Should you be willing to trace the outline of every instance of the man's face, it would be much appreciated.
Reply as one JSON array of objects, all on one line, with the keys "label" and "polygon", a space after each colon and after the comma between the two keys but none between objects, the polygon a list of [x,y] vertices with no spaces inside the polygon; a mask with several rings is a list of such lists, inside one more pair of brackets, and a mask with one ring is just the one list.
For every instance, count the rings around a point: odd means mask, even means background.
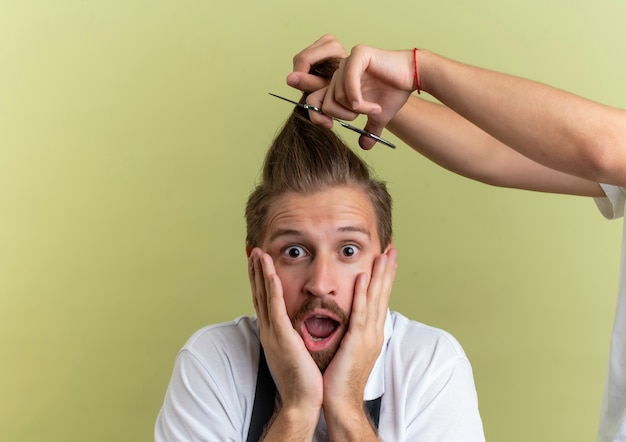
[{"label": "man's face", "polygon": [[367,195],[363,190],[351,187],[334,187],[308,195],[289,193],[282,196],[272,203],[268,212],[266,233],[261,248],[273,258],[276,271],[282,283],[286,309],[295,330],[302,336],[305,346],[323,372],[337,350],[348,326],[357,275],[361,273],[371,274],[374,260],[381,252],[374,209]]}]

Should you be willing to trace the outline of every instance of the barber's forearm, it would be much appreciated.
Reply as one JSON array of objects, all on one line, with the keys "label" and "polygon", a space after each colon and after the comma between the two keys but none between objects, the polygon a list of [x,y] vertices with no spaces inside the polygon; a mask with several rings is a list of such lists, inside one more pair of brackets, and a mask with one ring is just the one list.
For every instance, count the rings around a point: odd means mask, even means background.
[{"label": "barber's forearm", "polygon": [[539,83],[457,62],[426,51],[418,51],[421,87],[448,107],[507,145],[535,161],[555,169],[592,180],[626,184],[626,112],[599,104]]},{"label": "barber's forearm", "polygon": [[498,149],[489,147],[494,140],[480,129],[445,106],[411,96],[407,103],[388,124],[387,128],[415,150],[446,169],[470,178],[495,184],[490,177],[492,175],[491,166],[487,159],[492,157]]},{"label": "barber's forearm", "polygon": [[542,165],[526,157],[505,145],[445,106],[412,96],[387,127],[391,131],[415,150],[441,166],[460,175],[492,185],[538,191],[589,196],[603,196],[602,191],[597,183],[558,171]]}]

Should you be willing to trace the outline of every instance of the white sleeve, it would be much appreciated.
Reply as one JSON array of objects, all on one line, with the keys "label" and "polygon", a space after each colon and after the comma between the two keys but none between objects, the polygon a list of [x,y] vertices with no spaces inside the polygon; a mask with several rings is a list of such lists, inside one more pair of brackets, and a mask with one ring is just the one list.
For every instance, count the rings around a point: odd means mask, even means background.
[{"label": "white sleeve", "polygon": [[626,195],[626,188],[604,184],[600,184],[606,196],[604,197],[598,197],[594,198],[595,203],[602,214],[604,216],[608,219],[615,219],[623,216],[624,212]]},{"label": "white sleeve", "polygon": [[426,405],[419,408],[406,430],[406,440],[424,440],[478,442],[484,442],[485,438],[481,418],[479,413],[477,396],[471,366],[468,360],[464,358],[456,358],[440,366],[438,370],[429,373],[430,381],[427,389],[416,393],[421,395]]},{"label": "white sleeve", "polygon": [[159,413],[155,427],[155,442],[196,441],[241,441],[245,418],[237,405],[237,392],[231,382],[219,382],[218,377],[206,367],[188,350],[184,349],[178,355],[162,408]]},{"label": "white sleeve", "polygon": [[[388,362],[385,367],[386,384],[381,412],[380,436],[384,440],[411,441],[466,442],[484,442],[485,437],[478,406],[478,399],[471,365],[461,346],[452,335],[444,331],[409,320],[395,313],[394,332],[387,350]],[[393,428],[394,434],[388,433]]]}]

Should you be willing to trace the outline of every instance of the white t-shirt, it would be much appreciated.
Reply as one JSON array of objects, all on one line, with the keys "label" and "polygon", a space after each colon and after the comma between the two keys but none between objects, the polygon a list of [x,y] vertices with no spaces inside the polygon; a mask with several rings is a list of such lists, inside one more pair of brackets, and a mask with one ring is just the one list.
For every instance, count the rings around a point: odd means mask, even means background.
[{"label": "white t-shirt", "polygon": [[[436,441],[463,442],[485,441],[471,366],[459,343],[447,332],[410,320],[396,312],[388,312],[385,328],[385,343],[366,385],[364,400],[374,399],[382,395],[379,425],[379,438],[389,441]],[[258,366],[259,350],[258,326],[255,318],[244,316],[231,322],[208,326],[195,333],[178,354],[173,373],[155,428],[155,441],[245,441],[251,419]],[[326,430],[322,420],[314,440],[319,441],[327,440]]]},{"label": "white t-shirt", "polygon": [[[602,407],[598,438],[599,442],[626,442],[626,268],[626,224],[625,222],[622,243],[622,252],[620,270],[620,281],[616,311],[613,330],[608,370]],[[602,184],[606,198],[595,198],[596,203],[602,214],[609,219],[613,219],[625,216],[626,188]]]}]

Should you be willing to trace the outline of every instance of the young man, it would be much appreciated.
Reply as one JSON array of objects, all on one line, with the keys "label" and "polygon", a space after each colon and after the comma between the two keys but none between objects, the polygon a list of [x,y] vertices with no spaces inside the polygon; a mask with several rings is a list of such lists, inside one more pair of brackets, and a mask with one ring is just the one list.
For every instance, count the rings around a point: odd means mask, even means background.
[{"label": "young man", "polygon": [[[602,105],[542,84],[460,63],[424,50],[389,51],[357,45],[349,55],[334,37],[326,35],[294,57],[294,70],[287,78],[287,83],[304,91],[315,91],[307,98],[308,103],[322,108],[325,113],[344,119],[352,119],[360,113],[369,115],[366,130],[378,135],[385,126],[418,152],[453,172],[493,185],[532,190],[594,197],[601,212],[609,219],[624,216],[626,195],[626,111]],[[610,360],[599,431],[599,441],[626,441],[626,284],[624,271],[626,246],[622,245],[622,277],[612,339]],[[342,58],[341,65],[330,82],[307,74],[309,65],[328,58]],[[443,105],[422,100],[411,93],[425,91],[439,100]],[[327,117],[313,112],[312,120],[329,128],[333,122]],[[368,149],[373,146],[373,140],[361,137],[361,147]]]},{"label": "young man", "polygon": [[312,124],[304,113],[296,109],[272,145],[264,162],[262,181],[250,195],[246,209],[248,269],[256,317],[241,317],[231,322],[209,326],[197,332],[179,353],[165,400],[155,427],[156,441],[224,440],[307,441],[366,441],[370,440],[483,441],[484,437],[470,363],[456,340],[446,332],[410,320],[387,308],[397,265],[391,237],[391,200],[384,183],[371,178],[367,166],[329,130]]}]

